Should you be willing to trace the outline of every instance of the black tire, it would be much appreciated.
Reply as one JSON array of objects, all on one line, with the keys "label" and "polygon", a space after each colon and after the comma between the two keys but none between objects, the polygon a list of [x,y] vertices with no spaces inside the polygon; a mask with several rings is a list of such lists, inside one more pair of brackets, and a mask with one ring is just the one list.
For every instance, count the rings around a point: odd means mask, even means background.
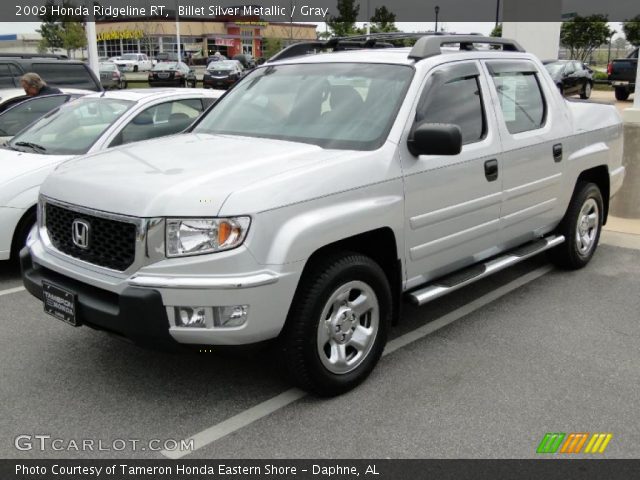
[{"label": "black tire", "polygon": [[13,240],[12,238],[11,252],[10,256],[12,261],[18,261],[20,250],[25,246],[28,235],[37,220],[37,216],[35,208],[28,211],[19,222],[14,233]]},{"label": "black tire", "polygon": [[[365,380],[377,363],[383,352],[392,315],[392,296],[390,286],[385,274],[379,265],[370,258],[357,253],[342,252],[329,255],[312,263],[305,269],[291,306],[285,326],[279,338],[281,361],[291,380],[301,388],[321,396],[335,396],[351,390]],[[373,292],[378,308],[378,318],[377,331],[373,336],[368,350],[362,354],[359,361],[352,370],[341,373],[335,373],[326,368],[320,357],[319,336],[319,328],[323,312],[332,296],[343,287],[354,283],[358,283],[367,287]],[[356,319],[358,327],[361,321],[367,321],[367,313]]]},{"label": "black tire", "polygon": [[133,72],[138,72],[138,66],[134,65],[133,70]]},{"label": "black tire", "polygon": [[621,101],[625,101],[629,98],[630,94],[630,90],[625,87],[616,87],[615,90],[615,96],[616,100]]},{"label": "black tire", "polygon": [[592,86],[591,82],[587,81],[586,81],[580,94],[580,98],[583,99],[589,99],[591,96],[592,90]]},{"label": "black tire", "polygon": [[[554,249],[550,253],[551,258],[558,267],[572,270],[582,268],[588,264],[596,251],[601,232],[604,215],[604,206],[601,191],[595,183],[579,182],[576,187],[565,216],[557,229],[558,234],[564,235],[566,241]],[[588,250],[582,252],[578,244],[579,221],[581,222],[583,209],[589,205],[597,205],[597,212],[592,213],[597,217],[597,225],[593,228],[588,229],[587,237],[593,236]]]}]

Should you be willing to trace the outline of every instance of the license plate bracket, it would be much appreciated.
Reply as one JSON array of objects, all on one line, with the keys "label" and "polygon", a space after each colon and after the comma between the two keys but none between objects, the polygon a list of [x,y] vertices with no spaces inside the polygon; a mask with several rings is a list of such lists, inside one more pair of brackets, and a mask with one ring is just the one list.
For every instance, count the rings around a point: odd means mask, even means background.
[{"label": "license plate bracket", "polygon": [[42,281],[43,291],[43,296],[44,312],[66,323],[76,327],[81,325],[76,316],[77,308],[77,295],[73,292],[46,281]]}]

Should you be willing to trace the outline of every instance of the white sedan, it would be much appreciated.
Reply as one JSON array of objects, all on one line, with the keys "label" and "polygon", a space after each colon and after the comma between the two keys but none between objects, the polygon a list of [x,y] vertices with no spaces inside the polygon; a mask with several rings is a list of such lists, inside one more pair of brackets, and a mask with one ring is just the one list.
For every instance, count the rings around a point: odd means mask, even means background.
[{"label": "white sedan", "polygon": [[26,237],[36,218],[36,205],[40,185],[51,171],[62,162],[78,156],[133,142],[179,133],[190,125],[205,109],[216,101],[224,92],[220,90],[188,89],[143,89],[104,92],[88,95],[53,110],[11,139],[0,151],[0,261],[15,257],[24,244]]}]

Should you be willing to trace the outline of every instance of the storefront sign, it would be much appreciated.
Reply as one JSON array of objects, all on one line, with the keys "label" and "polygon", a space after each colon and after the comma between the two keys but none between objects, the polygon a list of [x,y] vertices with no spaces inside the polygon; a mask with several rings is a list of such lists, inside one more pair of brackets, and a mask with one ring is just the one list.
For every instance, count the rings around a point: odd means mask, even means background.
[{"label": "storefront sign", "polygon": [[97,41],[111,40],[126,39],[139,39],[145,36],[143,30],[115,30],[97,34]]},{"label": "storefront sign", "polygon": [[237,21],[236,20],[235,25],[242,26],[258,26],[267,27],[269,24],[269,22],[259,21],[252,22],[250,21]]},{"label": "storefront sign", "polygon": [[235,45],[235,40],[233,39],[219,38],[214,38],[214,44],[219,46],[223,46],[232,47]]}]

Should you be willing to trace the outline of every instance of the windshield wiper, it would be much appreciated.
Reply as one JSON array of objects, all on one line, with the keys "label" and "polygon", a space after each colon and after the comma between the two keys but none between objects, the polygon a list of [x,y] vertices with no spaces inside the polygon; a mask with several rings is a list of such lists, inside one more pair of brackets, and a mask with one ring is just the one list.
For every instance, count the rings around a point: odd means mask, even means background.
[{"label": "windshield wiper", "polygon": [[40,152],[45,152],[46,148],[38,144],[30,142],[24,142],[20,141],[22,142],[15,142],[14,145],[17,146],[22,146],[30,148],[33,150]]}]

